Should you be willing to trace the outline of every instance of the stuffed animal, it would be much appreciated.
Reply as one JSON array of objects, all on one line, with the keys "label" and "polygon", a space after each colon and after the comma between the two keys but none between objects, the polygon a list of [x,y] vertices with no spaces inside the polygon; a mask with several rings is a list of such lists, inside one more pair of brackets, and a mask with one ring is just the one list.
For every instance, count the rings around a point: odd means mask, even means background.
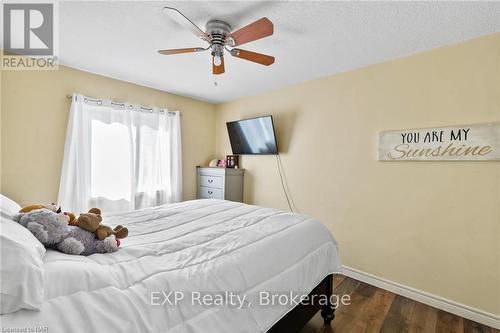
[{"label": "stuffed animal", "polygon": [[58,207],[53,203],[44,205],[39,204],[31,205],[23,207],[19,212],[20,213],[27,213],[33,210],[45,208],[57,213],[60,212],[60,207],[58,210]]},{"label": "stuffed animal", "polygon": [[80,214],[80,217],[76,221],[76,225],[81,228],[90,232],[93,232],[100,241],[106,238],[111,235],[114,235],[116,239],[122,239],[128,236],[128,229],[120,225],[116,226],[113,230],[111,227],[101,224],[102,220],[101,213],[100,209],[96,208],[91,208],[88,213]]},{"label": "stuffed animal", "polygon": [[65,216],[65,215],[60,213],[61,211],[60,206],[59,208],[53,203],[44,205],[36,204],[23,207],[18,213],[23,214],[31,212],[35,210],[43,209],[47,209],[58,214],[57,218],[60,222],[65,224],[69,224],[70,219],[69,216]]},{"label": "stuffed animal", "polygon": [[77,226],[77,219],[74,213],[70,212],[64,212],[63,214],[67,216],[68,218],[68,224],[70,225]]},{"label": "stuffed animal", "polygon": [[21,213],[15,216],[15,220],[25,227],[46,247],[55,249],[66,254],[79,255],[90,255],[96,253],[108,253],[118,251],[118,243],[113,235],[102,240],[97,239],[93,233],[82,229],[76,226],[69,226],[61,220],[60,216],[65,214],[58,214],[48,209],[43,208],[33,210],[27,213]]}]

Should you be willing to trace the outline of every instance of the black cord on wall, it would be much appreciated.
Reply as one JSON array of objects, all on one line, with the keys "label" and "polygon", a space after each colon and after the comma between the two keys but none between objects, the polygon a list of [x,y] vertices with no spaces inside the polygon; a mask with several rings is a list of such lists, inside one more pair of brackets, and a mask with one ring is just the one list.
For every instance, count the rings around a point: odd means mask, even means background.
[{"label": "black cord on wall", "polygon": [[286,183],[282,164],[281,159],[279,154],[276,155],[277,166],[283,191],[286,198],[287,202],[290,212],[294,212],[289,195],[287,189],[285,185]]}]

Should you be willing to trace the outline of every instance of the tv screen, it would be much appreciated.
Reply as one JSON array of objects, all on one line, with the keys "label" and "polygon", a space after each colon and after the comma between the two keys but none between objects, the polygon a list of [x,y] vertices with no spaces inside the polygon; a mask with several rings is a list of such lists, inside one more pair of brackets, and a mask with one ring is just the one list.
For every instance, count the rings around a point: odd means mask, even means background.
[{"label": "tv screen", "polygon": [[276,142],[272,116],[265,116],[256,118],[248,119],[226,123],[233,154],[237,155],[264,154],[274,155],[278,154],[278,150]]}]

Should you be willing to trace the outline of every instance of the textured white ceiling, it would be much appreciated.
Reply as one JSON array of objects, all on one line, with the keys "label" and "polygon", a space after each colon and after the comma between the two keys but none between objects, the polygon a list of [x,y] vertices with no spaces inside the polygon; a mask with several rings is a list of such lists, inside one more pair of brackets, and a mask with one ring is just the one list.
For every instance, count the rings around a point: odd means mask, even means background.
[{"label": "textured white ceiling", "polygon": [[[178,94],[216,103],[227,101],[292,84],[349,70],[445,45],[500,31],[500,2],[250,2],[113,2],[72,1],[60,3],[60,61],[65,65]],[[158,55],[157,49],[205,46],[202,41],[170,20],[161,10],[166,4],[176,7],[203,29],[209,19],[224,19],[236,29],[265,16],[274,22],[274,36],[241,46],[242,49],[273,55],[277,58],[274,65],[266,67],[229,56],[225,58],[226,73],[217,77],[218,85],[214,85],[214,77],[211,73],[211,58],[209,53],[184,54],[168,56]]]}]

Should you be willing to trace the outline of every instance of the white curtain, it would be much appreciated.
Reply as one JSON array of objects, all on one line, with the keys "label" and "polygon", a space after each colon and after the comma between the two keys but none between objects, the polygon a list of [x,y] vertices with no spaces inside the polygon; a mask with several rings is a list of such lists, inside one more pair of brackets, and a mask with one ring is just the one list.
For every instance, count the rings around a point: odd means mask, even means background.
[{"label": "white curtain", "polygon": [[147,107],[90,98],[74,93],[70,111],[64,153],[64,157],[58,199],[58,203],[64,210],[78,213],[85,212],[92,207],[99,207],[105,212],[131,210],[168,203],[181,201],[182,192],[182,165],[180,113],[154,107]]}]

